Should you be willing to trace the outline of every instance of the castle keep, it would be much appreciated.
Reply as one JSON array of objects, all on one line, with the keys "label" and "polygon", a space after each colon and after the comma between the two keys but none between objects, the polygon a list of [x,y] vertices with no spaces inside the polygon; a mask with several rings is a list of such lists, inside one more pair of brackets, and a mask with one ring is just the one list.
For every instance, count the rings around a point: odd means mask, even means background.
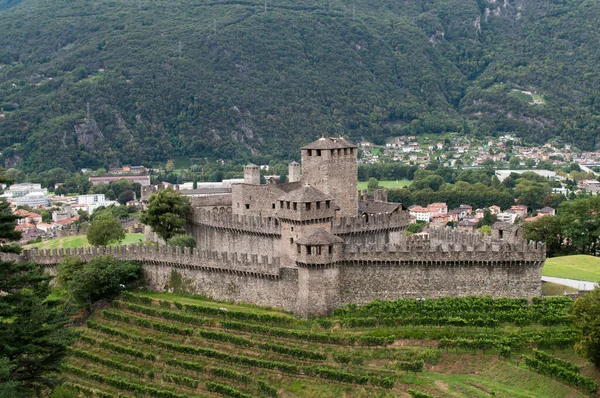
[{"label": "castle keep", "polygon": [[[109,254],[119,258],[142,261],[147,282],[154,289],[165,290],[172,286],[174,273],[188,290],[217,299],[239,301],[281,308],[306,316],[326,314],[336,307],[351,303],[365,304],[375,299],[390,300],[408,297],[427,297],[485,295],[495,297],[533,297],[541,294],[541,271],[545,258],[544,244],[524,241],[518,227],[500,223],[494,225],[491,236],[447,230],[435,231],[426,237],[406,235],[409,217],[407,210],[397,203],[388,203],[385,191],[377,191],[371,196],[357,191],[357,147],[343,138],[322,138],[301,149],[302,165],[294,162],[289,165],[288,182],[260,184],[260,169],[252,164],[245,167],[243,183],[232,185],[230,194],[191,197],[192,209],[184,229],[196,238],[197,248],[191,251],[162,247],[157,250],[144,246],[43,251],[31,250],[20,257],[51,266],[66,256],[74,255],[86,260],[96,255]],[[150,187],[142,193],[146,199],[154,190]]]}]

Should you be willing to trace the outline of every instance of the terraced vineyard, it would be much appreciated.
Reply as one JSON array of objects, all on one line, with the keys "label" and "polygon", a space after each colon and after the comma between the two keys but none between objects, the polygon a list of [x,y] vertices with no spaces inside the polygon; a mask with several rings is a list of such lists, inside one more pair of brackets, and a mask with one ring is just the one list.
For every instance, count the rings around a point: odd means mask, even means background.
[{"label": "terraced vineyard", "polygon": [[[410,300],[374,303],[367,307],[350,307],[336,312],[332,317],[303,321],[281,311],[250,306],[227,304],[169,294],[149,293],[126,293],[109,308],[96,312],[83,329],[81,338],[70,350],[70,356],[64,367],[67,383],[79,391],[81,396],[178,398],[183,397],[358,397],[463,396],[488,397],[493,393],[498,397],[584,397],[594,386],[592,367],[572,353],[573,333],[561,322],[569,303],[561,299],[543,300],[532,305],[516,300],[467,299],[435,300],[414,306]],[[574,375],[555,381],[548,369],[561,365]],[[536,354],[535,361],[521,357],[536,347],[546,349],[546,354]],[[547,318],[548,307],[558,314],[544,326],[536,322]],[[486,318],[471,316],[482,305],[486,306]],[[457,308],[453,314],[443,316],[444,308]],[[548,361],[549,365],[540,366],[541,360]]]}]

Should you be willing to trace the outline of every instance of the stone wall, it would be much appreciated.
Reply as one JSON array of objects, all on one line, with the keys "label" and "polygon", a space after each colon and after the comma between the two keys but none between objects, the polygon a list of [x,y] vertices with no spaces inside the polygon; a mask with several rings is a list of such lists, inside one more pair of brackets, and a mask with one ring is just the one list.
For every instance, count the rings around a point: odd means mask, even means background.
[{"label": "stone wall", "polygon": [[[261,233],[241,233],[233,228],[219,228],[207,225],[196,226],[205,229],[202,236],[212,236],[210,246],[218,250],[194,250],[144,245],[68,249],[26,250],[22,255],[0,254],[2,260],[31,261],[47,266],[50,271],[66,257],[75,256],[87,261],[96,256],[110,255],[123,260],[141,261],[148,285],[157,290],[169,289],[173,270],[186,282],[187,289],[220,300],[229,300],[278,307],[305,316],[326,314],[338,306],[353,303],[363,304],[375,299],[390,300],[406,297],[428,297],[486,295],[496,297],[532,297],[541,295],[541,271],[545,257],[545,246],[539,243],[520,241],[511,243],[476,234],[443,231],[432,233],[428,239],[417,236],[403,238],[400,242],[381,245],[344,245],[338,260],[327,263],[306,261],[294,264],[282,263],[282,259],[269,253],[279,253],[280,236]],[[248,222],[237,220],[228,225]],[[237,248],[236,234],[240,235]]]},{"label": "stone wall", "polygon": [[298,278],[298,269],[280,268],[276,275],[266,275],[227,271],[217,271],[212,269],[184,268],[159,263],[155,264],[143,264],[144,276],[149,287],[158,291],[163,291],[169,289],[171,276],[173,271],[177,272],[189,289],[193,292],[220,300],[249,303],[264,306],[275,307],[298,313],[303,313],[305,309],[300,309],[297,304]]},{"label": "stone wall", "polygon": [[278,236],[254,233],[246,233],[233,229],[227,229],[217,228],[202,224],[190,224],[186,225],[186,232],[195,238],[197,247],[202,248],[210,248],[213,250],[221,252],[242,253],[273,256],[279,256],[280,244],[280,239]]},{"label": "stone wall", "polygon": [[339,301],[336,305],[351,303],[365,304],[375,299],[386,300],[394,300],[400,298],[413,298],[422,297],[429,298],[463,296],[522,297],[532,298],[541,295],[541,264],[534,262],[526,262],[519,264],[507,262],[451,263],[440,262],[434,263],[415,261],[398,263],[376,263],[362,264],[353,262],[339,265]]}]

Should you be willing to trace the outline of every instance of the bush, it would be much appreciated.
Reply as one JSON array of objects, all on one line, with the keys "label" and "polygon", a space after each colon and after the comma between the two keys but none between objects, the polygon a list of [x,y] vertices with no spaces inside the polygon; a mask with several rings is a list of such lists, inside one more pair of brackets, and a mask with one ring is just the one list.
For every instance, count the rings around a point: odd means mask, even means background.
[{"label": "bush", "polygon": [[65,268],[71,275],[69,280],[66,285],[69,300],[81,306],[86,306],[90,309],[93,302],[103,299],[109,299],[119,294],[124,286],[136,281],[140,276],[140,266],[137,262],[116,260],[110,256],[93,258],[92,260],[78,269],[72,269],[71,266]]},{"label": "bush", "polygon": [[195,248],[196,246],[196,242],[193,236],[181,234],[180,235],[176,235],[171,238],[167,241],[167,246],[186,248]]}]

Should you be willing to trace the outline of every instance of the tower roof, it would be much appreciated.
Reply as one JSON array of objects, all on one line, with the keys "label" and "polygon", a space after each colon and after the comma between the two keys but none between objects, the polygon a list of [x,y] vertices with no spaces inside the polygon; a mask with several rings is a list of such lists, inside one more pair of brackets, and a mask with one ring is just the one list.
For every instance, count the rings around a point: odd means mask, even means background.
[{"label": "tower roof", "polygon": [[319,202],[323,201],[332,200],[332,198],[320,191],[310,186],[306,185],[281,195],[278,200],[282,201],[297,202]]},{"label": "tower roof", "polygon": [[352,148],[356,148],[356,145],[353,144],[345,139],[341,137],[323,137],[301,148],[302,149],[337,149]]},{"label": "tower roof", "polygon": [[244,167],[249,168],[255,168],[259,167],[255,164],[251,163],[248,164]]},{"label": "tower roof", "polygon": [[343,239],[337,236],[330,233],[323,229],[318,229],[308,236],[304,236],[298,239],[295,243],[302,245],[326,245],[339,243],[343,243],[344,241]]},{"label": "tower roof", "polygon": [[297,163],[299,162],[293,161],[289,164],[292,165],[297,166],[295,165],[299,166],[301,164]]}]

